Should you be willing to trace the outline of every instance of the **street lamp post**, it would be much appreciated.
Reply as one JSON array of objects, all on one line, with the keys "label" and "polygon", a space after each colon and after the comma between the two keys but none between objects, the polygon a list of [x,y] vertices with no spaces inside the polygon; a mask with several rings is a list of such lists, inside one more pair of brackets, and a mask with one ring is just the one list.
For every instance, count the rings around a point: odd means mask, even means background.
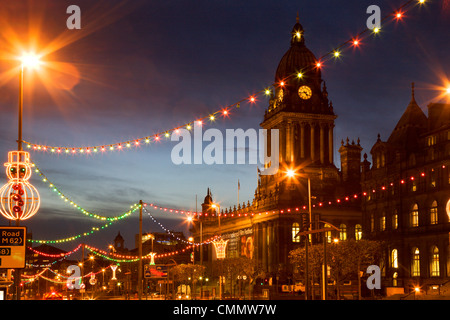
[{"label": "street lamp post", "polygon": [[[219,236],[221,236],[221,232],[220,215],[220,205],[215,203],[210,206],[213,208],[218,208],[218,222],[219,232]],[[219,297],[221,301],[222,299],[222,273],[223,269],[222,268],[222,263],[221,265],[221,269],[219,277]]]},{"label": "street lamp post", "polygon": [[[22,142],[22,129],[23,107],[23,75],[25,67],[30,68],[37,67],[40,63],[39,57],[33,54],[25,54],[20,58],[21,64],[20,63],[19,82],[19,93],[18,116],[18,141],[17,139],[18,147],[18,157],[17,162],[22,162],[23,161],[22,157],[26,157],[19,151],[23,151]],[[15,299],[20,301],[20,286],[21,270],[18,268],[16,268],[14,273]],[[17,228],[20,224],[20,217],[17,216],[16,223]]]},{"label": "street lamp post", "polygon": [[[310,287],[309,274],[309,263],[308,250],[310,238],[311,237],[309,233],[306,233],[305,236],[305,300],[308,300],[309,296]],[[311,181],[309,175],[306,176],[307,180],[308,202],[308,220],[306,224],[306,230],[312,230],[312,213],[311,198],[312,200],[311,191]],[[287,178],[294,178],[297,174],[296,170],[290,169],[286,171]],[[300,169],[300,174],[305,175],[304,169]]]},{"label": "street lamp post", "polygon": [[139,209],[139,239],[138,243],[139,247],[138,249],[139,253],[138,272],[138,300],[142,300],[142,289],[143,285],[142,276],[143,271],[142,256],[142,212],[143,202],[141,199],[139,202],[140,211]]},{"label": "street lamp post", "polygon": [[[306,275],[305,294],[305,300],[308,300],[309,296],[309,284],[310,286],[309,279],[309,263],[308,248],[310,236],[307,233],[305,240],[305,246],[306,264],[305,271]],[[312,214],[311,210],[311,196],[310,179],[308,175],[307,179],[308,183],[308,203],[309,217],[307,227],[309,231],[309,229],[310,225],[312,228],[311,223],[312,219],[311,218]]]},{"label": "street lamp post", "polygon": [[18,150],[21,151],[23,150],[22,141],[23,143],[22,134],[22,129],[23,107],[23,92],[24,68],[37,68],[41,64],[40,57],[33,53],[24,53],[20,59],[21,63],[20,67],[19,82],[19,101],[18,124]]}]

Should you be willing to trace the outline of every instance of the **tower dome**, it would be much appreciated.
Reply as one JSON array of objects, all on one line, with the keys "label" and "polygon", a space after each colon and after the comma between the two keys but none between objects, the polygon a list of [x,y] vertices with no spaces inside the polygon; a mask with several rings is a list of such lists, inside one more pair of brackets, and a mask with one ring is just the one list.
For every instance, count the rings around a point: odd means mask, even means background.
[{"label": "tower dome", "polygon": [[207,194],[204,199],[204,202],[202,203],[209,205],[213,204],[212,196],[209,187],[207,190]]},{"label": "tower dome", "polygon": [[[281,59],[277,68],[275,78],[275,82],[278,82],[287,77],[297,73],[303,70],[308,70],[307,74],[313,70],[317,70],[316,65],[318,61],[314,55],[305,45],[304,30],[297,16],[297,21],[292,30],[291,35],[291,46]],[[319,74],[318,75],[320,78],[320,70],[318,70]]]}]

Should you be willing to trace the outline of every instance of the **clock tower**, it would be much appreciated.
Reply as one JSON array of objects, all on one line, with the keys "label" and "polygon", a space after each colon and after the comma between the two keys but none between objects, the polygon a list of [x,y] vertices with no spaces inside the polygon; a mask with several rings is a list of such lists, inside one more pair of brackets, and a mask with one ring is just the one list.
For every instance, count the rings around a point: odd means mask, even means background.
[{"label": "clock tower", "polygon": [[[260,175],[255,196],[257,207],[264,209],[297,204],[307,197],[306,188],[307,177],[311,179],[312,195],[325,201],[327,197],[334,197],[336,186],[339,182],[339,173],[334,164],[334,139],[333,134],[334,122],[337,117],[334,113],[332,105],[329,99],[325,83],[322,79],[320,66],[320,62],[306,46],[305,41],[304,30],[297,17],[297,21],[291,32],[290,47],[280,61],[275,74],[275,85],[261,127],[265,129],[278,129],[280,138],[279,145],[279,170],[275,175],[269,176]],[[286,178],[288,171],[292,176]]]},{"label": "clock tower", "polygon": [[[248,252],[247,243],[252,243],[251,256],[268,276],[279,279],[281,284],[286,284],[296,277],[294,266],[289,258],[290,251],[303,246],[307,237],[299,234],[310,216],[313,233],[309,238],[312,244],[338,237],[343,240],[361,238],[361,208],[360,197],[351,197],[361,191],[360,176],[360,167],[361,149],[359,142],[342,144],[339,150],[342,172],[337,169],[334,163],[334,122],[337,117],[334,113],[321,72],[319,62],[305,44],[304,30],[298,19],[292,30],[289,48],[280,61],[275,74],[275,85],[261,124],[262,129],[267,129],[267,144],[272,143],[271,130],[278,129],[279,145],[278,154],[267,154],[267,159],[273,160],[278,156],[278,171],[271,175],[266,174],[269,170],[258,171],[258,179],[253,202],[224,209],[222,219],[217,220],[213,214],[207,214],[211,219],[202,218],[202,231],[196,230],[196,240],[202,233],[203,239],[214,236],[219,229],[223,239],[229,240],[226,257],[239,257]],[[213,202],[209,191],[202,207],[204,213]],[[325,234],[319,230],[325,227],[334,229]],[[264,169],[271,167],[271,162],[264,164]],[[209,265],[212,266],[212,254],[209,254]],[[267,151],[271,151],[273,146],[267,145]]]}]

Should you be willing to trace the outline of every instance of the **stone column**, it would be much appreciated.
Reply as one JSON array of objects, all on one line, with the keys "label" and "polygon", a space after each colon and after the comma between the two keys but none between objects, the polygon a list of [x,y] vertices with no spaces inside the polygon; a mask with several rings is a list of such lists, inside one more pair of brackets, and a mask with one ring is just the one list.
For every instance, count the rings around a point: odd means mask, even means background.
[{"label": "stone column", "polygon": [[300,124],[300,156],[302,159],[305,158],[305,124],[306,123],[302,122]]},{"label": "stone column", "polygon": [[285,157],[286,157],[285,161],[288,163],[292,163],[293,161],[293,126],[291,121],[288,121],[286,127],[286,153]]},{"label": "stone column", "polygon": [[310,123],[311,131],[311,159],[314,163],[315,159],[315,127],[315,123]]},{"label": "stone column", "polygon": [[320,153],[320,160],[321,164],[324,164],[325,160],[325,153],[324,155],[325,149],[325,138],[324,134],[325,124],[321,123],[320,126],[320,147],[319,145]]},{"label": "stone column", "polygon": [[267,234],[266,232],[267,238],[267,244],[266,248],[267,256],[267,268],[268,272],[272,272],[273,262],[273,248],[274,250],[273,243],[273,223],[274,222],[270,221],[267,226]]},{"label": "stone column", "polygon": [[279,162],[282,163],[285,161],[286,149],[286,128],[281,125],[282,126],[278,127],[280,135],[279,137],[280,141],[280,145],[279,143],[280,148],[279,153],[280,157]]},{"label": "stone column", "polygon": [[333,132],[334,124],[330,124],[328,127],[328,145],[329,151],[328,149],[329,163],[332,164],[333,164],[334,160],[333,149]]},{"label": "stone column", "polygon": [[262,267],[264,271],[267,271],[267,248],[267,225],[264,221],[264,223],[262,223],[262,258]]}]

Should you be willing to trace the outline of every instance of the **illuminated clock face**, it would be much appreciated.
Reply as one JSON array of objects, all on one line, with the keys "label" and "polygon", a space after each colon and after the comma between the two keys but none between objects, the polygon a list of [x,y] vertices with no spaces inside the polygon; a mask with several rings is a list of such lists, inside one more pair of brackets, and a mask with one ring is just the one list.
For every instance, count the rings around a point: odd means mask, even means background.
[{"label": "illuminated clock face", "polygon": [[312,96],[312,92],[310,88],[307,86],[301,86],[298,91],[298,94],[300,98],[305,100],[310,98]]}]

